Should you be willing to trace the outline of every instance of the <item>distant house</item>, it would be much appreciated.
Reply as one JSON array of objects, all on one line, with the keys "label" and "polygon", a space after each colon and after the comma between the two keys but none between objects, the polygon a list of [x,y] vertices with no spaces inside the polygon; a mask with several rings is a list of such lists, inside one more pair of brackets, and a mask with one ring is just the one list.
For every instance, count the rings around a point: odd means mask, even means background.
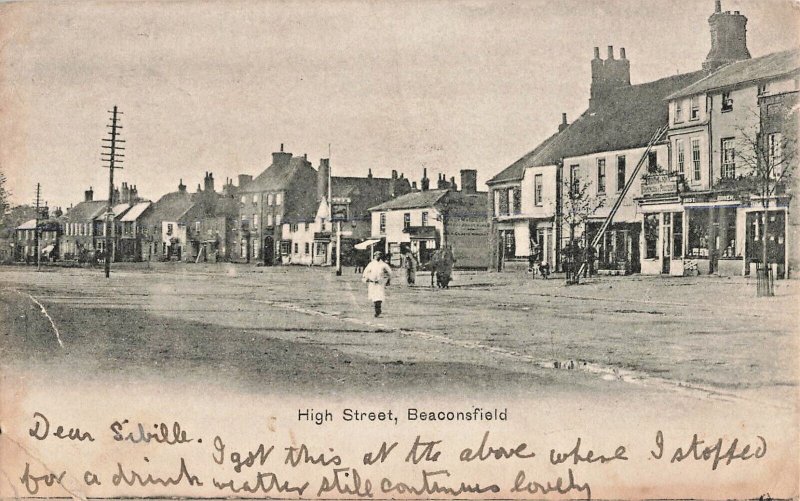
[{"label": "distant house", "polygon": [[61,220],[63,227],[62,241],[59,251],[62,260],[76,260],[84,262],[94,260],[96,253],[96,241],[103,232],[104,222],[101,217],[106,211],[107,201],[93,199],[94,190],[90,187],[85,193],[84,201],[67,210]]},{"label": "distant house", "polygon": [[[183,261],[210,260],[229,260],[233,257],[231,253],[235,240],[235,227],[239,209],[237,194],[238,189],[231,180],[226,180],[221,193],[215,190],[213,174],[206,171],[203,184],[198,186],[196,193],[189,193],[181,179],[177,191],[165,194],[142,214],[141,229],[146,243],[143,247],[144,258],[150,260],[178,260]],[[249,181],[249,176],[239,176],[239,186]]]},{"label": "distant house", "polygon": [[[59,238],[61,234],[61,225],[59,221],[54,219],[44,219],[38,220],[38,227],[36,219],[30,220],[18,226],[15,230],[15,242],[14,261],[33,263],[37,262],[37,247],[43,261],[49,261],[57,259],[59,255]],[[47,216],[46,212],[42,215]]]},{"label": "distant house", "polygon": [[461,170],[462,189],[458,191],[454,179],[449,182],[442,177],[438,180],[437,189],[429,189],[429,181],[425,174],[421,183],[422,190],[409,193],[370,208],[371,216],[371,239],[383,243],[382,250],[391,254],[393,265],[399,265],[399,256],[404,248],[410,249],[422,263],[428,262],[433,252],[447,245],[452,246],[457,267],[483,269],[490,267],[489,250],[486,245],[489,234],[488,211],[485,192],[478,192],[476,188],[477,171],[473,170]]},{"label": "distant house", "polygon": [[369,239],[371,235],[371,221],[370,208],[393,198],[410,192],[411,188],[409,181],[394,170],[390,179],[373,177],[371,172],[365,177],[344,177],[334,176],[330,178],[330,197],[333,204],[328,204],[328,175],[330,167],[327,159],[322,159],[317,177],[317,205],[310,210],[302,211],[296,209],[285,215],[282,228],[281,257],[283,263],[311,265],[335,265],[337,252],[336,246],[338,226],[341,222],[341,248],[342,263],[347,266],[356,264],[358,257],[355,247],[358,243]]},{"label": "distant house", "polygon": [[148,260],[158,260],[181,259],[183,248],[186,244],[186,231],[179,221],[195,204],[192,195],[186,191],[186,187],[181,181],[178,186],[178,191],[165,194],[156,202],[152,206],[143,217],[141,221],[143,235],[146,248],[144,254]]},{"label": "distant house", "polygon": [[238,189],[229,179],[225,184],[221,193],[215,192],[213,174],[206,173],[203,190],[194,195],[195,206],[183,214],[178,221],[179,225],[186,228],[186,240],[188,244],[184,254],[184,260],[191,261],[230,261],[232,254],[232,249],[235,244],[236,224],[239,212],[239,206],[237,194]]},{"label": "distant house", "polygon": [[243,262],[260,262],[267,265],[281,263],[282,222],[286,214],[309,214],[317,205],[317,196],[315,188],[317,181],[317,172],[311,165],[306,156],[296,157],[284,151],[282,144],[280,151],[272,153],[272,162],[270,166],[239,190],[239,218],[237,226],[237,244],[233,250],[233,259]]},{"label": "distant house", "polygon": [[121,261],[143,261],[143,247],[145,231],[144,220],[144,216],[151,207],[152,203],[148,201],[134,203],[118,220],[119,225],[116,237],[118,249],[116,255],[116,260]]}]

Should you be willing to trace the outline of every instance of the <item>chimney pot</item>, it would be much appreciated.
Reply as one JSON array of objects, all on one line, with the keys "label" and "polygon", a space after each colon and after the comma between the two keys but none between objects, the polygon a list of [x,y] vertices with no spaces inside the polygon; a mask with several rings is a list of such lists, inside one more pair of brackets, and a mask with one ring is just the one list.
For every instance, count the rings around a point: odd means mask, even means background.
[{"label": "chimney pot", "polygon": [[608,54],[607,58],[610,60],[613,60],[614,58],[613,50],[613,46],[609,45],[607,49],[608,49]]},{"label": "chimney pot", "polygon": [[284,152],[284,143],[281,143],[280,146],[280,152]]},{"label": "chimney pot", "polygon": [[715,13],[720,13],[721,11],[721,0],[715,0]]},{"label": "chimney pot", "polygon": [[600,51],[599,47],[594,47],[594,59],[600,59]]},{"label": "chimney pot", "polygon": [[373,175],[370,167],[368,170],[368,174],[367,177],[372,179]]},{"label": "chimney pot", "polygon": [[626,59],[626,52],[625,48],[620,48],[620,59]]}]

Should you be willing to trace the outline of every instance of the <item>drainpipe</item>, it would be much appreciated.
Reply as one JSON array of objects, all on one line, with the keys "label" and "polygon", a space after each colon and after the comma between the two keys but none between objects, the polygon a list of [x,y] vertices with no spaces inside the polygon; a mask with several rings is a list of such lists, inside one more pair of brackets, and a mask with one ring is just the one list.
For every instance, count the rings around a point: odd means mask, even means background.
[{"label": "drainpipe", "polygon": [[562,272],[561,265],[561,248],[560,250],[562,234],[562,205],[563,189],[562,185],[563,175],[563,160],[556,163],[556,211],[554,219],[555,227],[553,232],[555,241],[554,264],[554,270],[558,272]]}]

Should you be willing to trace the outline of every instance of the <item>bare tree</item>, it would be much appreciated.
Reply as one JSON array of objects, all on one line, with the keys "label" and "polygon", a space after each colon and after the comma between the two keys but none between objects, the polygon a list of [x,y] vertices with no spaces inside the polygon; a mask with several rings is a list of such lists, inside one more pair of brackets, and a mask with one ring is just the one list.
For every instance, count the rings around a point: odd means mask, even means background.
[{"label": "bare tree", "polygon": [[779,197],[791,197],[791,182],[796,166],[796,154],[797,140],[796,133],[797,111],[781,106],[781,116],[768,118],[774,123],[780,123],[779,127],[767,127],[765,122],[767,119],[764,112],[758,114],[758,127],[748,129],[738,128],[736,160],[744,166],[743,172],[733,182],[742,190],[749,194],[752,202],[760,203],[762,227],[760,231],[761,237],[760,264],[757,268],[757,295],[762,296],[774,296],[770,278],[768,249],[769,231],[769,211],[771,203]]},{"label": "bare tree", "polygon": [[566,254],[567,260],[567,284],[575,284],[579,283],[578,269],[583,258],[578,248],[576,237],[576,230],[580,227],[585,235],[585,226],[588,219],[604,206],[604,199],[591,196],[590,191],[591,182],[581,182],[580,177],[570,171],[568,178],[565,182],[563,188],[564,193],[562,214],[563,220],[569,229],[569,242]]},{"label": "bare tree", "polygon": [[10,191],[6,187],[7,178],[2,170],[0,170],[0,215],[4,215],[9,208],[10,208],[10,204],[9,200],[10,196]]}]

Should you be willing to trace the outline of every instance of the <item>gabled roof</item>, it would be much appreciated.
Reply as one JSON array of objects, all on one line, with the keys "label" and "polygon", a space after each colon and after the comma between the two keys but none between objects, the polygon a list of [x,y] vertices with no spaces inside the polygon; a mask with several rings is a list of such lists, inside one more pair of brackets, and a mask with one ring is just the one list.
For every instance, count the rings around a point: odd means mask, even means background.
[{"label": "gabled roof", "polygon": [[130,222],[135,221],[150,207],[151,203],[149,202],[141,202],[136,204],[129,210],[125,214],[121,219],[121,221],[126,222]]},{"label": "gabled roof", "polygon": [[565,158],[607,151],[618,151],[646,146],[654,132],[668,123],[668,107],[664,100],[670,94],[695,82],[706,74],[702,70],[691,73],[677,75],[650,82],[617,89],[609,96],[587,110],[569,126],[549,138],[486,183],[490,184],[521,179],[525,168],[530,167],[553,165]]},{"label": "gabled roof", "polygon": [[153,204],[152,210],[146,215],[146,219],[153,222],[164,221],[177,221],[194,203],[192,195],[185,191],[178,191],[166,194]]},{"label": "gabled roof", "polygon": [[298,171],[308,169],[316,172],[304,157],[292,157],[287,163],[273,163],[269,167],[239,190],[239,193],[252,193],[276,191],[280,191],[286,189]]},{"label": "gabled roof", "polygon": [[23,223],[15,228],[18,230],[29,230],[36,229],[36,219],[32,219]]},{"label": "gabled roof", "polygon": [[408,209],[416,208],[433,207],[447,194],[449,190],[444,189],[431,190],[412,192],[390,200],[369,209],[370,211]]},{"label": "gabled roof", "polygon": [[[52,219],[43,220],[39,220],[39,228],[46,231],[57,230],[60,225],[59,221]],[[31,230],[36,229],[36,219],[32,219],[23,223],[15,228],[17,230]]]},{"label": "gabled roof", "polygon": [[[111,209],[115,219],[119,219],[124,216],[127,212],[132,206],[127,203],[121,203],[116,205]],[[95,220],[100,220],[104,219],[104,214],[99,214],[101,215],[96,216]]]},{"label": "gabled roof", "polygon": [[89,222],[93,220],[104,212],[108,202],[101,200],[96,201],[87,201],[81,202],[69,209],[63,217],[64,221],[68,223]]},{"label": "gabled roof", "polygon": [[736,86],[746,83],[768,80],[789,74],[800,70],[800,49],[795,48],[790,50],[770,54],[756,58],[739,61],[726,65],[704,78],[669,95],[666,99],[673,99]]}]

